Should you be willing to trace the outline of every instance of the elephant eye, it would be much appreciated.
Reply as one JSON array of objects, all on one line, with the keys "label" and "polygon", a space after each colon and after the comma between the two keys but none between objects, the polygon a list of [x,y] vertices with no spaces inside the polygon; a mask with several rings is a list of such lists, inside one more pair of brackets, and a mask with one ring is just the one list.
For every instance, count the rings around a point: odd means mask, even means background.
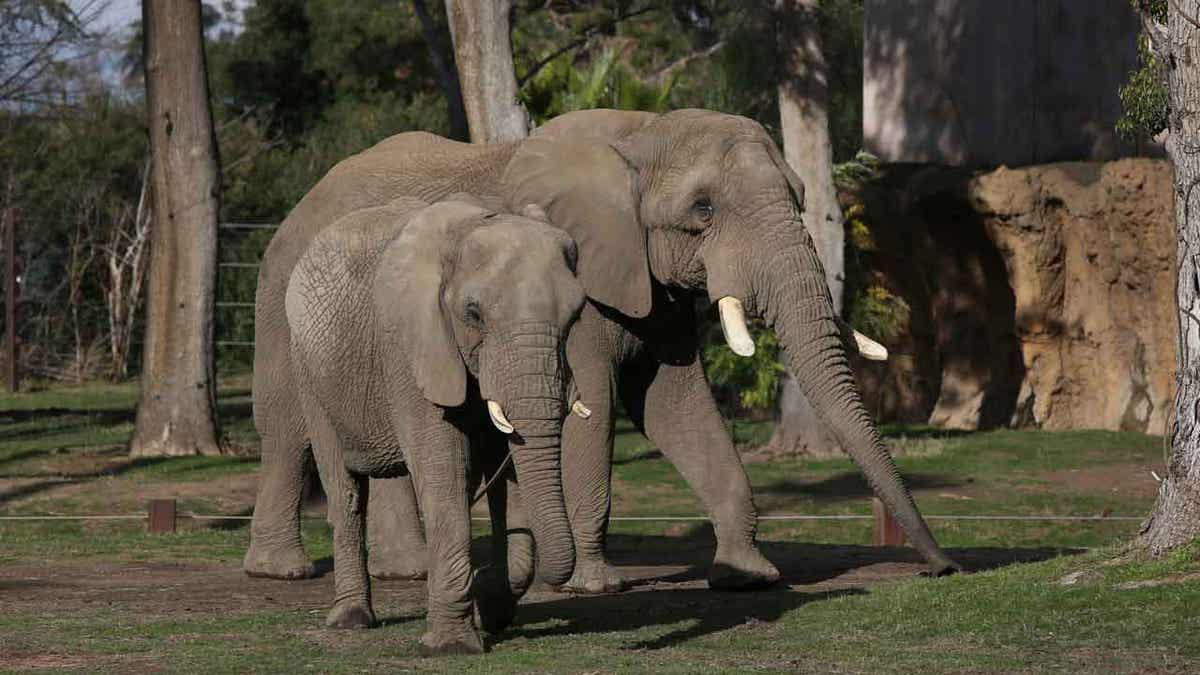
[{"label": "elephant eye", "polygon": [[710,200],[706,197],[698,198],[693,205],[693,212],[702,220],[707,222],[712,219],[715,210]]},{"label": "elephant eye", "polygon": [[467,322],[473,324],[478,324],[482,323],[481,313],[478,302],[475,300],[469,300],[466,304],[464,311],[464,315]]}]

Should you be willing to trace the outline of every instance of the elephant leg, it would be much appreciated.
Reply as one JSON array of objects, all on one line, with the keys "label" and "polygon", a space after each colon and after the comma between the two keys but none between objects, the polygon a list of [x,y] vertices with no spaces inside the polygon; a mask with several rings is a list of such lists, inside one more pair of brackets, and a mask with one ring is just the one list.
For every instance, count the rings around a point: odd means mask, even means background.
[{"label": "elephant leg", "polygon": [[407,430],[409,466],[426,529],[429,553],[427,629],[420,639],[420,654],[427,656],[454,654],[477,654],[483,652],[483,642],[474,625],[471,593],[470,522],[468,503],[467,445],[465,436],[440,420],[419,424],[410,424]]},{"label": "elephant leg", "polygon": [[428,557],[425,539],[411,475],[388,479],[372,479],[370,490],[371,498],[368,508],[368,534],[369,568],[371,576],[380,579],[398,579],[413,580],[426,578]]},{"label": "elephant leg", "polygon": [[259,484],[251,527],[251,541],[243,562],[243,569],[248,576],[282,579],[298,579],[314,577],[316,571],[304,551],[301,540],[300,515],[302,493],[311,469],[311,459],[306,429],[300,414],[300,406],[289,368],[264,364],[263,370],[256,369],[255,385],[255,421],[262,445]]},{"label": "elephant leg", "polygon": [[775,583],[780,577],[777,568],[760,553],[755,543],[757,517],[749,481],[713,398],[700,361],[696,359],[688,365],[660,364],[636,369],[637,374],[622,383],[622,399],[635,420],[640,417],[647,436],[673,464],[706,506],[717,540],[717,550],[708,581],[711,588],[732,589],[760,588]]},{"label": "elephant leg", "polygon": [[477,572],[473,581],[472,590],[481,628],[495,635],[509,626],[513,618],[518,601],[529,590],[535,576],[534,557],[535,553],[533,537],[521,498],[520,489],[509,470],[506,480],[497,481],[487,493],[492,530],[493,552],[491,565]]},{"label": "elephant leg", "polygon": [[326,619],[326,626],[333,628],[368,628],[375,624],[370,592],[370,579],[367,570],[366,529],[366,511],[369,483],[365,477],[352,475],[345,467],[342,457],[342,447],[335,431],[325,415],[313,405],[306,405],[312,437],[313,448],[322,482],[326,489],[328,504],[328,519],[333,528],[334,572],[335,597],[333,606]]},{"label": "elephant leg", "polygon": [[578,344],[576,339],[585,337],[584,322],[592,309],[589,305],[568,340],[568,360],[572,365],[574,379],[582,400],[593,412],[586,420],[574,414],[567,414],[562,433],[564,494],[575,545],[576,562],[572,578],[561,588],[570,592],[590,594],[618,592],[627,588],[627,580],[604,557],[604,546],[611,504],[611,463],[613,443],[613,363],[598,349],[589,349],[594,341],[581,340],[584,344]]}]

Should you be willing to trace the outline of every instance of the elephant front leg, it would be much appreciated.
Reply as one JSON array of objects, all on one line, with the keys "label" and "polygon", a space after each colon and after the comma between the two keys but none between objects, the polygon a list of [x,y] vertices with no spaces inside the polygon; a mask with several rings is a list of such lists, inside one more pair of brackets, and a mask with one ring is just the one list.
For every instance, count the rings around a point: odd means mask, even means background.
[{"label": "elephant front leg", "polygon": [[642,373],[652,373],[643,391],[635,383],[624,398],[631,415],[642,418],[645,433],[672,463],[703,502],[713,525],[717,541],[717,550],[708,578],[710,587],[724,589],[751,589],[772,585],[781,578],[778,569],[760,553],[755,542],[757,517],[748,478],[714,401],[698,357],[691,364],[679,366],[660,364],[656,370],[642,369]]},{"label": "elephant front leg", "polygon": [[508,627],[514,618],[517,603],[531,585],[535,575],[534,558],[534,542],[518,484],[513,480],[510,473],[508,479],[499,481],[490,488],[488,494],[489,511],[492,528],[493,551],[491,564],[477,571],[472,583],[472,591],[481,628],[489,633],[496,634]]},{"label": "elephant front leg", "polygon": [[605,559],[604,548],[611,503],[611,463],[613,443],[613,395],[611,369],[600,357],[572,356],[568,342],[569,359],[575,368],[574,376],[582,399],[593,413],[586,419],[570,413],[565,420],[562,433],[564,494],[576,550],[576,563],[572,577],[561,589],[571,592],[592,594],[620,592],[627,587],[627,579]]},{"label": "elephant front leg", "polygon": [[420,639],[420,653],[424,656],[483,653],[483,641],[474,625],[471,595],[470,524],[467,489],[466,438],[454,431],[448,430],[441,434],[422,434],[410,442],[409,464],[421,512],[424,516],[430,560],[427,582],[428,594],[427,629]]},{"label": "elephant front leg", "polygon": [[333,528],[335,598],[333,606],[326,619],[326,626],[333,628],[369,628],[376,622],[371,602],[369,576],[367,570],[366,527],[366,509],[368,494],[368,480],[364,477],[352,475],[345,467],[339,441],[330,424],[318,414],[308,416],[313,430],[313,448],[322,481],[326,489],[328,502],[328,519]]},{"label": "elephant front leg", "polygon": [[396,478],[370,480],[371,499],[368,508],[368,530],[369,568],[371,576],[380,579],[396,579],[413,580],[426,578],[428,563],[426,542],[411,476],[404,476]]}]

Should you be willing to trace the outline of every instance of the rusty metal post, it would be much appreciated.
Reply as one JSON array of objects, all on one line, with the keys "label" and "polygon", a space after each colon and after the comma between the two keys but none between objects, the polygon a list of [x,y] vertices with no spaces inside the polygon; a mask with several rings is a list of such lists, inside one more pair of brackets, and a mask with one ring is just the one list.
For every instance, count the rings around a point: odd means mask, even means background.
[{"label": "rusty metal post", "polygon": [[905,535],[899,524],[885,506],[878,498],[874,497],[872,501],[872,507],[874,518],[872,542],[874,546],[902,546],[905,542]]},{"label": "rusty metal post", "polygon": [[6,381],[10,393],[17,393],[19,385],[19,376],[17,346],[16,313],[17,295],[16,275],[15,236],[16,220],[13,208],[9,207],[5,212],[5,235],[6,281],[5,301],[6,313],[6,336],[5,343],[6,365]]},{"label": "rusty metal post", "polygon": [[148,508],[148,533],[174,533],[176,529],[176,503],[174,499],[154,499],[149,501]]}]

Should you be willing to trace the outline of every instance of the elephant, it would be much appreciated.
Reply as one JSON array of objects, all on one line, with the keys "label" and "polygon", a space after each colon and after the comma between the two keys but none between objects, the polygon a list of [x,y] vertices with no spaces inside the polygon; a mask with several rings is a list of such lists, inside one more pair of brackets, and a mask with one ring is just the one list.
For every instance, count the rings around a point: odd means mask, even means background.
[{"label": "elephant", "polygon": [[[400,133],[337,165],[297,206],[267,249],[281,271],[266,270],[259,278],[256,341],[278,345],[282,290],[277,278],[294,250],[345,210],[408,194],[430,200],[458,190],[479,194],[506,205],[533,203],[543,207],[553,225],[569,233],[579,247],[578,274],[588,298],[567,339],[567,354],[579,392],[594,412],[588,419],[568,415],[563,428],[563,482],[577,558],[574,574],[564,588],[582,593],[622,590],[626,581],[605,558],[603,549],[609,511],[614,415],[619,401],[635,423],[662,451],[702,500],[718,541],[707,581],[713,588],[744,589],[774,584],[781,575],[755,545],[757,518],[749,481],[713,399],[699,358],[693,298],[704,297],[716,305],[731,348],[742,355],[753,350],[745,315],[761,316],[779,334],[781,357],[817,413],[839,439],[936,576],[962,569],[937,545],[862,402],[849,364],[850,334],[835,314],[820,260],[803,220],[804,187],[761,125],[741,116],[691,109],[661,113],[597,110],[568,113],[550,121],[527,139],[508,144],[468,145],[421,132]],[[263,439],[264,470],[245,568],[284,579],[308,572],[300,545],[297,506],[305,469],[299,440],[270,424],[271,408],[287,398],[258,397],[259,383],[283,393],[270,351],[255,353],[255,414]],[[410,512],[371,525],[392,540],[420,537]],[[381,570],[419,568],[420,561],[380,550]],[[396,505],[410,501],[411,488],[396,480],[383,498]]]},{"label": "elephant", "polygon": [[[569,392],[564,339],[584,305],[584,291],[574,272],[577,245],[562,231],[531,217],[497,213],[472,200],[456,197],[431,205],[409,197],[345,214],[311,240],[289,276],[284,303],[290,338],[288,357],[297,386],[301,427],[309,440],[328,499],[334,534],[335,601],[325,624],[334,628],[362,628],[374,624],[365,541],[369,480],[410,475],[429,535],[428,626],[420,641],[423,654],[481,653],[484,646],[474,625],[473,604],[484,627],[499,630],[511,620],[518,596],[530,585],[535,570],[550,582],[565,583],[573,572],[574,552],[563,495],[560,465],[561,426]],[[505,440],[523,500],[492,500],[494,530],[532,532],[533,543],[503,573],[471,576],[469,502],[475,468],[489,464],[494,471]]]}]

